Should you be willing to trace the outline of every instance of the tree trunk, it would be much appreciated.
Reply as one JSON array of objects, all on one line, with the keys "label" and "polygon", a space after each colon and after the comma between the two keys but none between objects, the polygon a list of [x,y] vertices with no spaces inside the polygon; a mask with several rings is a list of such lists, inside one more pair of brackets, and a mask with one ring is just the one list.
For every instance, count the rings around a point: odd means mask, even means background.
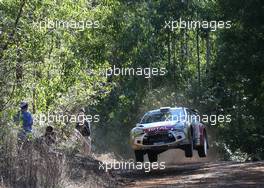
[{"label": "tree trunk", "polygon": [[210,73],[209,72],[209,67],[211,59],[210,60],[211,55],[210,42],[210,33],[208,30],[206,33],[206,74]]},{"label": "tree trunk", "polygon": [[168,36],[168,40],[167,44],[168,52],[168,65],[170,68],[171,62],[171,34],[169,31]]},{"label": "tree trunk", "polygon": [[200,91],[201,82],[200,67],[200,54],[199,39],[199,29],[197,29],[196,39],[197,49],[197,67],[198,79],[198,83],[199,89]]}]

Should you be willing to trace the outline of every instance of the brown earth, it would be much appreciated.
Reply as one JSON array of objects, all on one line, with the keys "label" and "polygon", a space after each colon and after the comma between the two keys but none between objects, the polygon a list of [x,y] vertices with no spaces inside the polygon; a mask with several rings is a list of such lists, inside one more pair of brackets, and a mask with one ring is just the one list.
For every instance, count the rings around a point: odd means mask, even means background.
[{"label": "brown earth", "polygon": [[[166,168],[163,170],[151,170],[150,172],[146,172],[143,170],[109,170],[107,173],[98,169],[98,162],[100,161],[86,158],[75,158],[79,160],[70,161],[73,163],[69,170],[73,173],[72,175],[71,180],[76,180],[69,185],[64,187],[72,188],[79,187],[137,187],[143,188],[156,187],[226,187],[239,187],[237,188],[246,187],[264,187],[264,161],[240,163],[229,161],[217,161],[216,159],[208,158],[200,159],[196,155],[190,159],[182,157],[182,153],[177,152],[175,156],[173,152],[174,151],[161,154],[159,160],[162,161],[166,161]],[[111,159],[106,157],[108,162]],[[72,172],[75,168],[75,173]]]},{"label": "brown earth", "polygon": [[241,163],[229,161],[217,161],[218,156],[211,151],[208,152],[210,157],[204,158],[199,158],[196,152],[193,158],[184,158],[184,152],[180,150],[171,150],[161,154],[159,157],[159,162],[164,161],[166,162],[166,168],[163,170],[153,170],[148,173],[142,170],[124,171],[120,173],[121,179],[126,187],[138,187],[142,188],[153,187],[221,187],[264,187],[264,161]]},{"label": "brown earth", "polygon": [[264,161],[261,162],[238,163],[232,162],[205,162],[200,163],[198,162],[185,164],[171,165],[167,166],[165,170],[157,170],[146,173],[143,171],[131,171],[120,175],[127,179],[124,182],[127,187],[139,187],[143,188],[150,187],[246,187],[264,187]]}]

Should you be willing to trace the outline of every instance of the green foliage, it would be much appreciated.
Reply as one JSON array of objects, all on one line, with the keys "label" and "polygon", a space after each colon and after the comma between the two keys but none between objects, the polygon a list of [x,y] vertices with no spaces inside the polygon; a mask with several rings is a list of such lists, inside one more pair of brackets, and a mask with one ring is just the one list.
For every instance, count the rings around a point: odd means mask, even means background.
[{"label": "green foliage", "polygon": [[228,113],[232,114],[233,119],[231,124],[226,124],[221,130],[220,135],[233,152],[239,149],[243,152],[264,158],[264,141],[263,116],[264,102],[263,93],[264,89],[263,84],[264,75],[263,72],[264,68],[263,61],[263,17],[262,10],[263,2],[259,1],[233,1],[231,2],[219,2],[221,12],[224,18],[233,21],[233,27],[229,30],[224,31],[220,33],[217,60],[212,69],[212,84],[217,85],[214,95],[218,101],[219,107],[224,109]]}]

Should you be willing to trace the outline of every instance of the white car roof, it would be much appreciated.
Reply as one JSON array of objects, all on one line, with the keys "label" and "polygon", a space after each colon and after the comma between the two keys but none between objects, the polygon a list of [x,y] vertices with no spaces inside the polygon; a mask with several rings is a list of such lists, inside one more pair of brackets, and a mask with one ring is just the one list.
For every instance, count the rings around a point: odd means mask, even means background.
[{"label": "white car roof", "polygon": [[169,108],[170,110],[174,110],[183,109],[184,111],[185,107],[162,107],[159,109],[157,109],[146,112],[148,113],[159,112],[161,108],[162,109]]}]

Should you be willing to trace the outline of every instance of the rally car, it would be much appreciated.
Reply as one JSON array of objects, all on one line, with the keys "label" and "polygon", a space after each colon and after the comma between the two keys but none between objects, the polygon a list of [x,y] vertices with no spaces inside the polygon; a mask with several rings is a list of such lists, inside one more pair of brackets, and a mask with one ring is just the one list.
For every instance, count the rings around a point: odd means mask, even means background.
[{"label": "rally car", "polygon": [[199,157],[207,157],[208,143],[207,134],[205,125],[199,121],[199,116],[196,110],[191,109],[183,107],[162,107],[162,108],[155,110],[150,111],[146,113],[138,124],[131,130],[130,135],[130,139],[132,147],[135,153],[135,157],[137,162],[144,162],[144,155],[147,154],[150,162],[156,162],[158,159],[158,154],[159,154],[169,149],[173,149],[178,148],[184,150],[186,157],[193,157],[193,151],[195,148],[198,152]]}]

